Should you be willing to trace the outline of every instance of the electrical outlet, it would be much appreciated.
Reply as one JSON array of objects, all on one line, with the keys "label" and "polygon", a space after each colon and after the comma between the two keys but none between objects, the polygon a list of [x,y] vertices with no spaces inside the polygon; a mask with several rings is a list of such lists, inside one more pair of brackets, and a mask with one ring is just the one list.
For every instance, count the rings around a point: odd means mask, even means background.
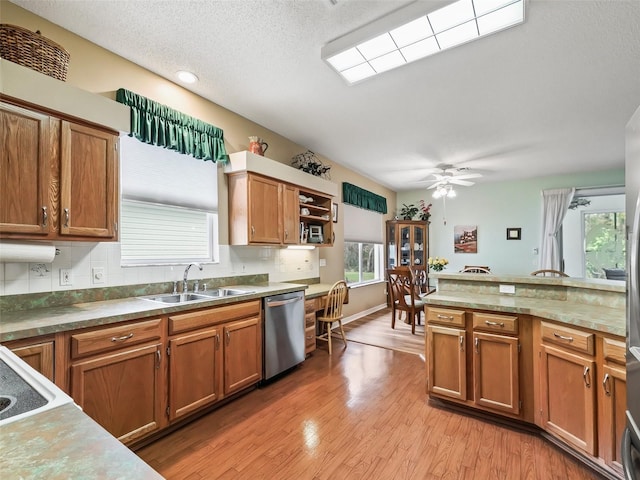
[{"label": "electrical outlet", "polygon": [[104,267],[93,267],[92,270],[92,283],[95,284],[104,284],[105,280],[104,275]]},{"label": "electrical outlet", "polygon": [[70,269],[60,269],[60,286],[71,286],[72,284],[72,270]]},{"label": "electrical outlet", "polygon": [[324,258],[320,258],[319,261],[319,266],[321,267],[325,267],[327,263],[326,264],[326,259]]}]

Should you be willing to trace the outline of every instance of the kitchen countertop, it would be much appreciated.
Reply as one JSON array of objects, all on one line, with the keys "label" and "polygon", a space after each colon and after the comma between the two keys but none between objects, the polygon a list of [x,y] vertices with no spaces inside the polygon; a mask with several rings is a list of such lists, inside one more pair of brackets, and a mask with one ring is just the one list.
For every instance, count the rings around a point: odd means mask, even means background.
[{"label": "kitchen countertop", "polygon": [[626,312],[624,308],[616,308],[557,300],[514,296],[453,292],[434,293],[423,297],[426,304],[433,305],[468,308],[501,312],[527,314],[622,337],[626,336]]},{"label": "kitchen countertop", "polygon": [[82,479],[155,480],[164,478],[115,438],[73,404],[71,403],[4,425],[0,427],[0,450],[2,454],[0,461],[0,471],[3,478],[22,479]]},{"label": "kitchen countertop", "polygon": [[222,305],[261,298],[266,296],[295,291],[305,290],[307,298],[314,298],[326,294],[331,286],[327,284],[304,284],[268,282],[248,285],[234,285],[233,288],[251,290],[255,293],[239,296],[213,298],[207,301],[177,305],[162,304],[136,297],[81,303],[76,304],[3,313],[0,325],[0,342],[4,342],[77,329],[167,314],[193,309]]}]

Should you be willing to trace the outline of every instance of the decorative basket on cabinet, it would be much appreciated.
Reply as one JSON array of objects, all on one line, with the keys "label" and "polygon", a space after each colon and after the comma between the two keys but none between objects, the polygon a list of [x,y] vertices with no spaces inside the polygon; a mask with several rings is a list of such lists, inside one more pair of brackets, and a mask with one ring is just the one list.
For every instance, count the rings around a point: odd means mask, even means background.
[{"label": "decorative basket on cabinet", "polygon": [[7,24],[0,24],[0,57],[62,81],[66,81],[70,54],[58,44],[42,36],[39,31],[34,32],[18,26]]}]

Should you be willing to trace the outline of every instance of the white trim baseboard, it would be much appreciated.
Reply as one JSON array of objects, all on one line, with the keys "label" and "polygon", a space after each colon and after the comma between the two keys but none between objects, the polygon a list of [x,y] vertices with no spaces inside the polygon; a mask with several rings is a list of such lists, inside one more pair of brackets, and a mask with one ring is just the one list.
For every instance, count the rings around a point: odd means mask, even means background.
[{"label": "white trim baseboard", "polygon": [[387,304],[381,304],[376,306],[375,306],[363,311],[359,312],[348,317],[343,318],[343,325],[356,320],[370,314],[374,313],[383,309],[387,308]]}]

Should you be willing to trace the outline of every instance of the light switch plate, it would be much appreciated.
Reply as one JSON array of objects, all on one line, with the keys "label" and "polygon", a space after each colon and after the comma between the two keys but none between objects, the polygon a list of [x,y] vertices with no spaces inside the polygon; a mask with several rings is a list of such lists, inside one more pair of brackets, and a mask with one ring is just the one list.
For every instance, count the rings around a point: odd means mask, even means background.
[{"label": "light switch plate", "polygon": [[506,285],[500,284],[499,287],[499,291],[500,293],[509,294],[515,294],[515,285]]},{"label": "light switch plate", "polygon": [[93,267],[92,270],[92,283],[95,284],[104,284],[105,280],[104,269],[104,267]]}]

